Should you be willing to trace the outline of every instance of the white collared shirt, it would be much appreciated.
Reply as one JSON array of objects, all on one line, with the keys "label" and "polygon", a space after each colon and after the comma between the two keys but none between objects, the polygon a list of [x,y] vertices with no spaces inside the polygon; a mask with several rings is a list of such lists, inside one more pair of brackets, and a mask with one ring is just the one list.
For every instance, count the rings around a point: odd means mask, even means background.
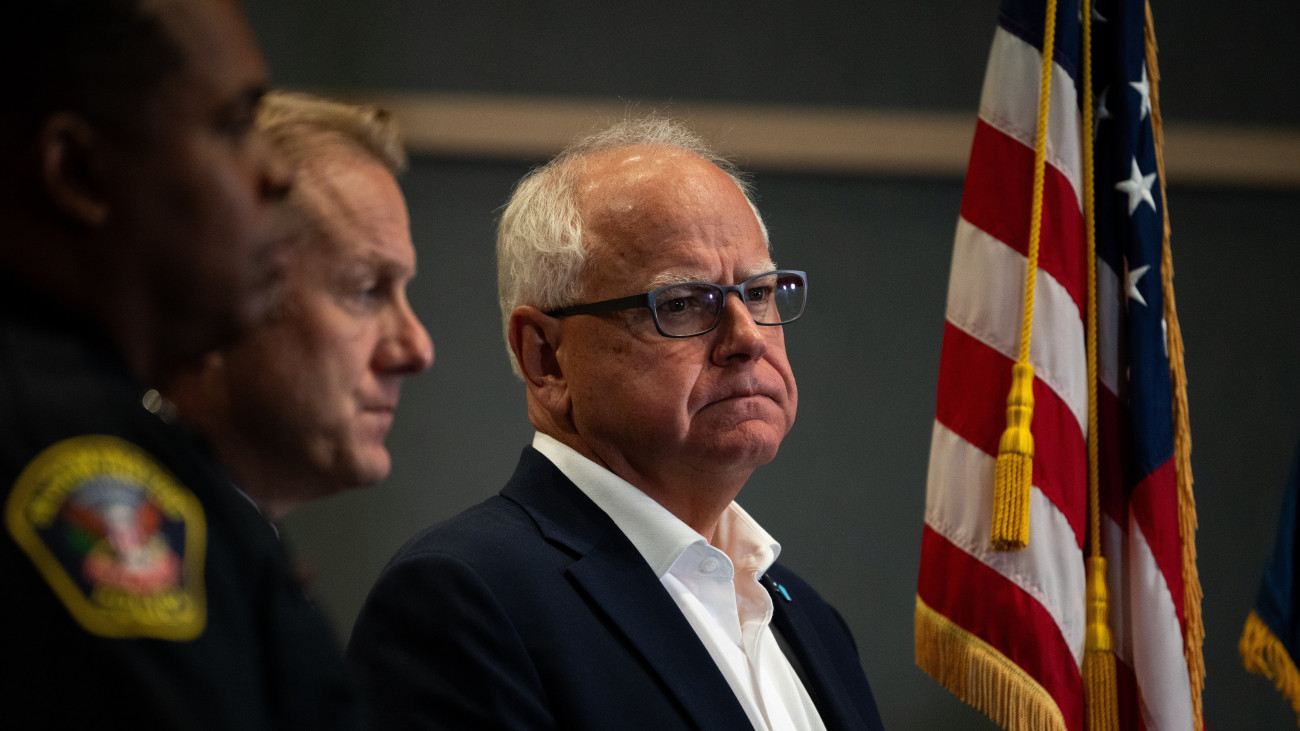
[{"label": "white collared shirt", "polygon": [[699,637],[730,686],[754,728],[764,731],[824,731],[825,727],[806,689],[777,643],[769,625],[774,611],[770,596],[758,581],[779,556],[780,545],[733,501],[722,514],[712,545],[703,537],[639,489],[551,437],[537,431],[532,444],[613,520],[651,567]]}]

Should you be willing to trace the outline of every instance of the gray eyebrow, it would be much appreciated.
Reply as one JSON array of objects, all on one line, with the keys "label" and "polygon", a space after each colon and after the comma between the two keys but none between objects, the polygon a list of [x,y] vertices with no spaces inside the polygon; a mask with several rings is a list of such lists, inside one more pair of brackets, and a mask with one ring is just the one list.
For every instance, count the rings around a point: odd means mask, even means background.
[{"label": "gray eyebrow", "polygon": [[[705,277],[679,273],[666,272],[654,277],[648,286],[650,290],[662,287],[693,282],[710,281]],[[771,259],[766,259],[755,267],[745,271],[744,277],[745,281],[752,277],[777,269],[775,263]]]}]

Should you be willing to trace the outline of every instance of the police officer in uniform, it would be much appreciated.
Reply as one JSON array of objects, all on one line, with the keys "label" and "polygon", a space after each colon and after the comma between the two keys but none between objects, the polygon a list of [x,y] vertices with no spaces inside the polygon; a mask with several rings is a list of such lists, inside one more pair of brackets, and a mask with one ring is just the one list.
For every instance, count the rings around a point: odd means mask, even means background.
[{"label": "police officer in uniform", "polygon": [[44,0],[14,4],[0,28],[0,66],[8,71],[6,111],[0,121],[0,418],[0,576],[5,577],[0,599],[0,728],[319,729],[354,726],[361,718],[330,631],[290,575],[287,560],[269,524],[185,434],[150,411],[158,403],[148,389],[163,373],[235,339],[261,315],[281,281],[284,255],[267,229],[270,210],[285,194],[291,181],[253,125],[267,73],[244,18],[232,0]]}]

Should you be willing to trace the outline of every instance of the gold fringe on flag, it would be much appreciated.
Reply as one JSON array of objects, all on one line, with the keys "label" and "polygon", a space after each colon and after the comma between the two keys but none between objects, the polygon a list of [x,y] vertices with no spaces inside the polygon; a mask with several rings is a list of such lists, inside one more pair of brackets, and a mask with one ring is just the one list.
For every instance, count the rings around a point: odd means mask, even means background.
[{"label": "gold fringe on flag", "polygon": [[1092,79],[1091,52],[1091,5],[1084,1],[1082,9],[1082,85],[1086,95],[1083,110],[1084,211],[1087,281],[1086,344],[1088,395],[1088,436],[1087,440],[1089,556],[1087,560],[1085,651],[1082,672],[1086,703],[1086,720],[1089,731],[1119,731],[1116,664],[1108,618],[1108,591],[1106,583],[1106,562],[1101,553],[1101,509],[1100,505],[1097,337],[1097,304],[1093,116],[1091,99]]},{"label": "gold fringe on flag", "polygon": [[915,623],[916,661],[919,667],[960,699],[985,714],[995,723],[1008,731],[1066,731],[1067,727],[1060,709],[1049,693],[1020,667],[979,638],[961,628],[928,606],[918,597],[916,602]]},{"label": "gold fringe on flag", "polygon": [[1185,616],[1184,653],[1190,681],[1195,728],[1204,729],[1202,695],[1205,679],[1205,668],[1203,656],[1204,629],[1201,608],[1203,594],[1196,562],[1195,536],[1197,521],[1190,463],[1191,439],[1184,362],[1184,347],[1176,311],[1173,284],[1173,265],[1170,238],[1171,231],[1163,154],[1163,133],[1158,90],[1160,77],[1156,56],[1157,48],[1152,10],[1149,1],[1146,5],[1145,42],[1156,158],[1163,205],[1162,289],[1172,384],[1175,451],[1184,588],[1184,612]]},{"label": "gold fringe on flag", "polygon": [[1033,370],[1030,360],[1030,351],[1043,203],[1047,140],[1054,47],[1056,0],[1046,0],[1040,88],[1035,145],[1032,197],[1021,335],[1017,362],[1013,369],[1013,382],[1007,401],[1007,425],[1000,441],[995,467],[991,537],[991,545],[996,551],[1023,550],[1029,539],[1030,503],[1034,449],[1031,427],[1033,408]]},{"label": "gold fringe on flag", "polygon": [[1300,726],[1300,672],[1282,643],[1256,612],[1252,611],[1248,616],[1239,645],[1239,650],[1246,670],[1263,676],[1273,681],[1276,687],[1290,702],[1297,715],[1297,725]]}]

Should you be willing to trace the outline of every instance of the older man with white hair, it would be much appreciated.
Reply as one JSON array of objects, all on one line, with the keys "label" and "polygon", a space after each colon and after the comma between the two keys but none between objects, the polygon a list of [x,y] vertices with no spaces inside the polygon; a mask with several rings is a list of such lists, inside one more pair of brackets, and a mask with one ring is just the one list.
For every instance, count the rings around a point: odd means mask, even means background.
[{"label": "older man with white hair", "polygon": [[501,494],[413,538],[383,571],[354,628],[348,655],[390,725],[475,729],[876,729],[881,722],[849,631],[839,615],[796,575],[775,563],[781,546],[733,501],[755,468],[772,460],[795,418],[798,391],[785,351],[782,326],[801,316],[808,286],[804,272],[778,268],[771,258],[766,232],[741,178],[697,137],[669,120],[651,118],[626,121],[571,148],[521,181],[503,215],[498,234],[499,286],[505,333],[536,434]]}]

